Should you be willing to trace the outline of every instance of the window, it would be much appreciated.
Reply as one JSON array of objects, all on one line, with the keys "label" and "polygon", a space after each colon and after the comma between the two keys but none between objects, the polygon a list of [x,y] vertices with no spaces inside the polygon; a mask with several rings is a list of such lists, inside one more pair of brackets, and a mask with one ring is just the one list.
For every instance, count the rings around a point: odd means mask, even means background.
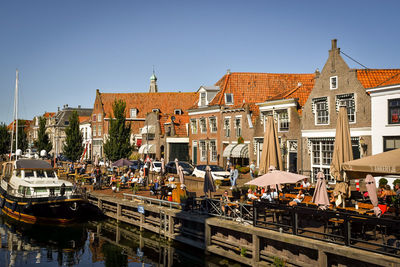
[{"label": "window", "polygon": [[201,94],[200,92],[200,106],[205,106],[206,104],[206,92],[202,92]]},{"label": "window", "polygon": [[97,121],[96,120],[96,114],[93,114],[92,119],[93,122]]},{"label": "window", "polygon": [[99,137],[100,136],[102,135],[102,127],[100,124],[98,127],[98,133],[97,131]]},{"label": "window", "polygon": [[392,99],[388,100],[388,109],[389,113],[388,117],[389,119],[388,123],[391,124],[400,124],[400,98],[398,99]]},{"label": "window", "polygon": [[197,128],[197,121],[196,119],[192,119],[191,122],[191,126],[192,134],[197,134],[198,129]]},{"label": "window", "polygon": [[160,110],[158,109],[152,109],[152,112],[160,112]]},{"label": "window", "polygon": [[182,113],[183,113],[181,109],[175,109],[174,112],[175,115],[182,115]]},{"label": "window", "polygon": [[332,76],[334,77],[330,77],[330,89],[333,90],[338,88],[338,77],[336,76]]},{"label": "window", "polygon": [[97,132],[96,131],[96,125],[93,125],[93,136],[96,136]]},{"label": "window", "polygon": [[240,137],[242,133],[241,130],[242,129],[241,126],[241,118],[237,117],[235,119],[235,127],[236,137]]},{"label": "window", "polygon": [[355,108],[355,101],[354,94],[346,94],[342,95],[337,95],[336,98],[336,110],[338,111],[340,107],[340,105],[345,105],[347,109],[348,118],[349,122],[354,122],[356,121]]},{"label": "window", "polygon": [[64,121],[64,125],[67,125],[65,126],[69,125],[69,121],[65,120],[67,121]]},{"label": "window", "polygon": [[288,131],[289,129],[289,120],[288,111],[286,110],[282,110],[277,112],[278,114],[278,131]]},{"label": "window", "polygon": [[131,110],[130,108],[130,118],[136,118],[137,116],[137,109],[136,108],[132,108]]},{"label": "window", "polygon": [[325,176],[328,181],[331,179],[330,174],[330,166],[332,159],[334,147],[334,138],[329,138],[321,140],[315,139],[317,140],[311,140],[312,157],[311,166],[313,173],[313,175],[316,175],[320,170],[324,172]]},{"label": "window", "polygon": [[212,132],[217,132],[217,124],[216,117],[211,117],[209,118],[210,130]]},{"label": "window", "polygon": [[224,125],[225,137],[230,137],[230,118],[224,118]]},{"label": "window", "polygon": [[329,124],[329,114],[327,97],[321,97],[323,98],[319,98],[313,99],[313,112],[315,115],[315,124],[318,125],[324,125]]},{"label": "window", "polygon": [[98,122],[101,122],[102,120],[102,114],[98,114],[97,117]]},{"label": "window", "polygon": [[233,94],[229,93],[226,93],[225,96],[225,104],[230,105],[228,104],[233,104]]},{"label": "window", "polygon": [[392,150],[399,148],[400,148],[400,136],[393,136],[389,137],[383,137],[384,148],[384,152]]},{"label": "window", "polygon": [[217,161],[217,151],[216,142],[215,140],[211,140],[210,143],[210,161]]},{"label": "window", "polygon": [[200,121],[200,127],[201,133],[206,133],[207,131],[206,119],[205,118],[201,118]]},{"label": "window", "polygon": [[206,149],[206,145],[205,141],[201,141],[203,140],[199,141],[200,149],[200,161],[204,161],[202,162],[206,161],[206,155],[207,157],[206,153],[207,153]]}]

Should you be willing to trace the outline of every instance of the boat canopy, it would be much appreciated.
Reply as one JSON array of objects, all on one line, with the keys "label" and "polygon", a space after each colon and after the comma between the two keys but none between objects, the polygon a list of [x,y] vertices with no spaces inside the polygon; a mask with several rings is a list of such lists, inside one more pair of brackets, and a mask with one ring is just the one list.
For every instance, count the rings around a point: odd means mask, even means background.
[{"label": "boat canopy", "polygon": [[19,169],[29,169],[33,170],[38,169],[53,169],[53,168],[49,162],[43,160],[27,159],[20,159],[16,161],[16,168]]}]

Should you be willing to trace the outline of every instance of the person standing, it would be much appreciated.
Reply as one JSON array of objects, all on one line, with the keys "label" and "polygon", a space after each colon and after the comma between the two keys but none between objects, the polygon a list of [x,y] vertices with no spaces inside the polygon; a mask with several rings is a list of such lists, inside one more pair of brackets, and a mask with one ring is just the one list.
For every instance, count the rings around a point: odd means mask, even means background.
[{"label": "person standing", "polygon": [[230,175],[231,189],[230,187],[231,191],[236,185],[236,181],[238,177],[238,171],[235,167],[234,165],[231,165]]},{"label": "person standing", "polygon": [[255,167],[256,169],[255,163],[256,162],[252,161],[250,167],[250,173],[251,179],[254,179],[255,177]]}]

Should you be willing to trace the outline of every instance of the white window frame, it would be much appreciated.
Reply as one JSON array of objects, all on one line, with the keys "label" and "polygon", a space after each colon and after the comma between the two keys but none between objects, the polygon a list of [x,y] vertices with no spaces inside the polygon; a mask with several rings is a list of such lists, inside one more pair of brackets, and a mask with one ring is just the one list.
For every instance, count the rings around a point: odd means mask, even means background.
[{"label": "white window frame", "polygon": [[[210,132],[214,133],[217,132],[217,127],[218,129],[217,122],[217,118],[214,116],[210,117],[209,118],[209,124]],[[214,120],[214,124],[212,123]]]},{"label": "white window frame", "polygon": [[[330,178],[330,165],[332,161],[334,146],[334,138],[327,138],[323,140],[317,139],[313,140],[313,139],[310,140],[311,144],[311,168],[313,178],[316,174],[312,171],[315,169],[322,170],[326,176],[325,176],[328,182],[334,182],[332,178],[331,176]],[[327,152],[327,150],[322,150],[323,142],[330,142],[329,146],[331,146],[332,150]],[[326,157],[324,158],[324,153],[331,153],[330,156],[330,162],[325,164],[322,162],[328,158]],[[314,163],[314,153],[316,152],[320,153],[319,154],[318,158],[319,162],[318,163]],[[315,151],[316,146],[318,149],[318,151]]]},{"label": "white window frame", "polygon": [[336,110],[339,111],[340,106],[340,102],[343,100],[353,100],[354,107],[354,111],[353,117],[354,115],[354,119],[352,122],[350,119],[351,114],[349,112],[349,106],[348,108],[346,104],[346,107],[348,116],[348,120],[350,124],[352,124],[356,123],[356,95],[353,93],[348,93],[350,94],[346,94],[336,95]]},{"label": "white window frame", "polygon": [[[212,162],[216,162],[217,160],[217,156],[218,158],[217,153],[218,155],[217,150],[217,141],[215,140],[210,140],[209,143],[210,153],[209,157],[210,155],[210,161]],[[212,143],[214,143],[214,146],[212,146]]]},{"label": "white window frame", "polygon": [[197,134],[198,132],[198,128],[197,119],[191,119],[191,130],[192,134]]},{"label": "white window frame", "polygon": [[[200,132],[203,133],[207,133],[207,122],[206,118],[202,118],[199,120],[200,128]],[[204,124],[203,123],[204,121]],[[204,126],[204,129],[203,127]]]},{"label": "white window frame", "polygon": [[100,125],[98,125],[97,130],[97,135],[100,136],[102,135],[102,126]]},{"label": "white window frame", "polygon": [[181,109],[175,109],[174,112],[175,115],[182,115],[182,113],[183,113]]},{"label": "white window frame", "polygon": [[[274,119],[276,116],[278,127],[278,132],[288,132],[290,128],[290,120],[289,113],[288,109],[282,109],[280,110],[274,110]],[[283,119],[281,122],[281,114],[283,114],[283,113],[287,114],[287,129],[282,130],[281,125],[282,127],[281,123],[283,123]]]},{"label": "white window frame", "polygon": [[207,147],[206,147],[207,145],[205,140],[200,140],[199,143],[200,159],[201,162],[205,162],[206,161],[207,153]]},{"label": "white window frame", "polygon": [[[319,98],[314,98],[312,101],[312,108],[314,115],[314,123],[316,126],[321,125],[328,125],[330,124],[330,120],[329,103],[329,97],[321,97]],[[327,108],[326,107],[327,115],[327,123],[317,123],[318,121],[318,117],[317,102],[321,102],[324,98],[325,99]]]},{"label": "white window frame", "polygon": [[96,129],[97,131],[96,125],[93,125],[93,136],[97,136],[97,134]]},{"label": "white window frame", "polygon": [[[242,117],[240,116],[236,116],[235,119],[234,123],[235,133],[236,137],[238,137],[242,136]],[[239,126],[238,128],[237,124],[237,120],[239,120],[240,121]]]},{"label": "white window frame", "polygon": [[[225,93],[225,104],[228,105],[233,105],[234,103],[233,93]],[[231,96],[231,100],[233,101],[229,102],[227,100],[227,96],[230,95]]]},{"label": "white window frame", "polygon": [[[231,117],[225,117],[224,120],[223,129],[224,127],[224,137],[230,137],[231,129]],[[230,123],[226,124],[226,122],[227,121]]]},{"label": "white window frame", "polygon": [[[206,106],[208,104],[207,101],[207,93],[205,92],[200,92],[200,97],[199,95],[200,99],[200,106]],[[204,99],[203,97],[204,94]]]},{"label": "white window frame", "polygon": [[138,110],[135,108],[131,108],[130,111],[130,118],[136,118],[137,116]]},{"label": "white window frame", "polygon": [[102,121],[102,115],[100,112],[97,116],[97,121],[100,122]]},{"label": "white window frame", "polygon": [[[334,90],[338,89],[338,76],[331,76],[330,79],[330,90]],[[334,78],[336,81],[336,86],[333,86],[333,82]]]}]

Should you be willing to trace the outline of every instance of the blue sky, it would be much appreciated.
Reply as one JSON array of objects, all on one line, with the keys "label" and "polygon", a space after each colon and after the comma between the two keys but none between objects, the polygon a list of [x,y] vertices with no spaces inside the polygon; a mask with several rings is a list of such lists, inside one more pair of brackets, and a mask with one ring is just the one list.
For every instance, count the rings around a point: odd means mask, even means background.
[{"label": "blue sky", "polygon": [[[197,1],[130,1],[70,0],[66,1],[44,0],[3,0],[0,4],[0,122],[11,123],[16,68],[20,69],[20,118],[29,119],[46,111],[55,111],[64,105],[92,107],[97,87],[103,92],[146,92],[154,64],[158,79],[159,91],[195,91],[202,85],[212,85],[229,69],[234,72],[309,73],[322,68],[328,55],[331,39],[337,38],[340,49],[370,68],[400,68],[400,42],[398,12],[400,5],[398,1]],[[344,58],[351,67],[362,68],[353,62]]]}]

